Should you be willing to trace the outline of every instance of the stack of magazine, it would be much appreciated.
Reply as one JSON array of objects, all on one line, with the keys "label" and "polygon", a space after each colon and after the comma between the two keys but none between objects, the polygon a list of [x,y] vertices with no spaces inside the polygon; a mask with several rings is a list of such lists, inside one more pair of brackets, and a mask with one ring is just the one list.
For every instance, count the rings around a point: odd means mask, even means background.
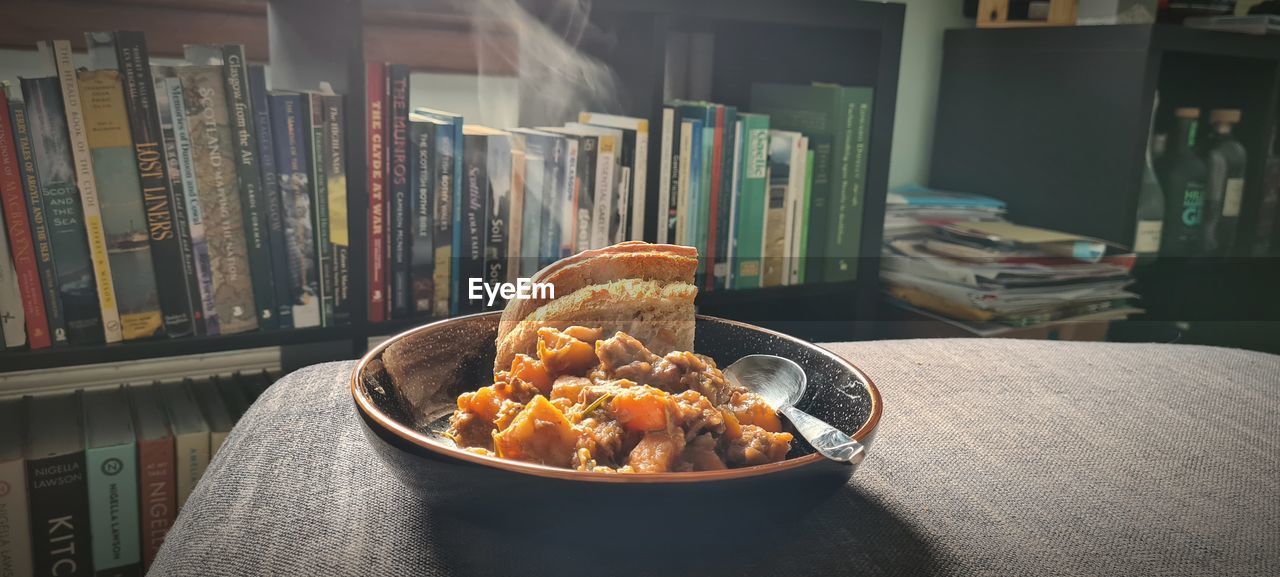
[{"label": "stack of magazine", "polygon": [[1139,312],[1129,301],[1137,296],[1125,289],[1133,282],[1130,273],[1136,258],[1128,250],[1091,238],[1011,223],[1003,219],[1003,202],[982,196],[912,187],[895,190],[889,196],[881,274],[884,291],[894,300],[962,322],[1023,327],[1060,320],[1114,320]]}]

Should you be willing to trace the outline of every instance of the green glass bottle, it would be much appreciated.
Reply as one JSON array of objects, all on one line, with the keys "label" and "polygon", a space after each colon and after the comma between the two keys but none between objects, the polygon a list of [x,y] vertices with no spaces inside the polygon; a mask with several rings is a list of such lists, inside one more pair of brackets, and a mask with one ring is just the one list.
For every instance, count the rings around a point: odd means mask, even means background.
[{"label": "green glass bottle", "polygon": [[1202,242],[1202,217],[1207,181],[1207,170],[1203,161],[1196,155],[1195,148],[1200,109],[1191,107],[1184,107],[1174,110],[1177,121],[1177,130],[1161,163],[1160,183],[1165,195],[1165,219],[1162,233],[1161,256],[1171,256],[1186,257],[1199,255]]},{"label": "green glass bottle", "polygon": [[1237,109],[1215,109],[1210,112],[1210,121],[1214,129],[1207,144],[1208,187],[1206,196],[1203,223],[1203,255],[1224,256],[1233,250],[1244,187],[1247,154],[1243,145],[1231,135],[1232,126],[1240,122],[1241,112]]}]

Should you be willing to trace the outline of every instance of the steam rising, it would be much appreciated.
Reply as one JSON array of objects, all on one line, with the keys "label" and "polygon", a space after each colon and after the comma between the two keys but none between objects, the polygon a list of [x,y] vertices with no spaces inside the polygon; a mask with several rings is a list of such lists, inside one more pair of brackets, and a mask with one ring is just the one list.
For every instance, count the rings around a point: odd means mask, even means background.
[{"label": "steam rising", "polygon": [[[537,8],[543,19],[536,18],[516,0],[470,0],[461,3],[469,11],[476,32],[474,36],[478,67],[479,105],[489,123],[499,127],[555,125],[575,119],[579,111],[614,111],[619,108],[617,80],[610,67],[578,50],[584,38],[599,34],[590,21],[591,0],[543,0]],[[516,70],[519,110],[511,110],[500,103],[514,101],[507,92],[512,89],[510,82],[499,82],[496,78],[509,70]],[[514,54],[500,40],[514,37],[517,49]]]}]

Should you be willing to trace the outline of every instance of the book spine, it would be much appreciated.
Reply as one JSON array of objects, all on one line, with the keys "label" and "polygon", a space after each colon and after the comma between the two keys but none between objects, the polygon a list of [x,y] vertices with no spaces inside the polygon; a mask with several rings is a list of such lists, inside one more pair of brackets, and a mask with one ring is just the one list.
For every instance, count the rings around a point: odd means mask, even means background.
[{"label": "book spine", "polygon": [[149,224],[130,135],[121,79],[117,69],[79,71],[78,88],[81,95],[83,120],[103,218],[102,225],[123,337],[128,341],[160,335],[164,325],[151,250]]},{"label": "book spine", "polygon": [[649,165],[649,127],[648,120],[641,120],[636,128],[634,165],[632,169],[632,219],[630,240],[641,240],[652,239],[653,235],[646,230],[648,220],[648,183],[647,176]]},{"label": "book spine", "polygon": [[695,278],[700,279],[703,287],[709,290],[713,288],[710,282],[716,256],[714,252],[714,236],[709,225],[714,221],[712,209],[713,174],[717,169],[715,150],[717,148],[716,129],[713,125],[704,123],[701,140],[701,152],[699,168],[698,194],[693,224],[695,244],[702,256]]},{"label": "book spine", "polygon": [[176,167],[177,183],[171,179],[171,187],[180,193],[179,212],[180,221],[184,223],[190,240],[191,262],[192,271],[187,278],[194,278],[200,311],[200,323],[206,335],[221,335],[219,319],[215,299],[212,267],[196,169],[193,146],[187,116],[185,92],[179,78],[172,77],[163,79],[165,89],[157,92],[165,94],[169,105],[174,147],[171,167]]},{"label": "book spine", "polygon": [[386,123],[389,136],[389,190],[390,214],[391,308],[393,317],[404,317],[410,313],[411,280],[410,275],[410,209],[408,135],[408,109],[409,75],[407,65],[388,65],[387,70],[390,105],[387,109],[388,118]]},{"label": "book spine", "polygon": [[[453,216],[456,222],[461,223],[464,179],[463,166],[464,154],[463,121],[462,117],[454,117],[452,142],[453,146]],[[453,239],[454,247],[450,274],[452,279],[461,278],[461,254],[458,248],[461,244],[463,227],[460,225],[453,228]],[[450,298],[450,313],[457,315],[463,293],[451,289]]]},{"label": "book spine", "polygon": [[0,463],[0,487],[7,489],[0,493],[0,564],[5,574],[14,576],[33,575],[31,529],[29,522],[28,495],[26,476],[26,461],[20,458]]},{"label": "book spine", "polygon": [[56,268],[54,264],[52,242],[46,215],[40,196],[40,189],[25,102],[13,99],[9,103],[21,178],[37,267],[49,332],[54,346],[66,345],[67,333],[62,303],[60,297]]},{"label": "book spine", "polygon": [[659,166],[658,197],[656,220],[656,242],[662,245],[674,241],[672,224],[675,216],[673,200],[677,193],[677,179],[672,177],[678,172],[677,139],[675,132],[675,111],[671,106],[664,106],[662,116]]},{"label": "book spine", "polygon": [[389,289],[387,274],[387,237],[386,224],[385,165],[384,122],[387,85],[384,64],[371,62],[366,65],[366,101],[367,147],[369,212],[368,297],[368,321],[381,322],[387,318],[387,293]]},{"label": "book spine", "polygon": [[[486,284],[496,287],[507,280],[507,247],[510,212],[510,200],[512,180],[511,150],[509,137],[497,135],[488,137],[487,165],[489,182],[487,204],[483,226],[484,236],[484,279]],[[493,304],[486,302],[486,310],[498,310],[506,304],[496,299]]]},{"label": "book spine", "polygon": [[39,198],[32,203],[41,206],[47,223],[57,279],[55,284],[64,314],[68,342],[78,344],[103,342],[104,334],[81,204],[75,184],[73,164],[70,153],[65,116],[57,77],[21,80],[33,142],[38,143],[34,148],[39,185]]},{"label": "book spine", "polygon": [[806,169],[804,184],[803,198],[801,202],[799,215],[800,223],[800,237],[798,247],[798,253],[799,265],[796,272],[797,284],[804,284],[808,282],[807,275],[807,262],[808,256],[807,249],[809,241],[810,216],[813,188],[814,151],[810,148],[806,153],[805,165]]},{"label": "book spine", "polygon": [[436,125],[429,122],[410,122],[409,133],[410,158],[411,222],[410,262],[411,296],[410,301],[414,312],[430,314],[435,301],[434,272],[435,255],[432,243],[434,232],[432,224],[433,203],[432,192],[436,184],[433,179],[433,167]]},{"label": "book spine", "polygon": [[[23,307],[23,295],[20,289],[15,266],[10,254],[8,236],[0,233],[0,349],[27,346],[28,338],[26,330],[26,314]],[[4,210],[0,207],[0,225],[4,220]]]},{"label": "book spine", "polygon": [[[127,444],[87,449],[85,454],[93,564],[96,575],[103,576],[132,575],[140,575],[141,561],[139,538],[140,534],[138,498],[138,475],[136,445],[131,442]],[[120,418],[130,418],[126,414]]]},{"label": "book spine", "polygon": [[[464,161],[465,194],[463,198],[463,217],[460,222],[463,229],[463,239],[460,274],[456,280],[454,289],[461,295],[470,296],[469,286],[472,278],[484,282],[484,240],[483,225],[485,218],[485,202],[489,195],[488,187],[487,162],[488,147],[487,136],[469,135],[464,137],[465,146]],[[483,299],[475,300],[459,296],[458,314],[467,314],[481,311],[484,303]]]},{"label": "book spine", "polygon": [[435,256],[433,265],[434,315],[442,317],[449,315],[452,296],[451,286],[453,254],[454,214],[455,198],[454,193],[454,132],[451,127],[439,126],[435,129],[434,181],[433,244]]},{"label": "book spine", "polygon": [[735,128],[737,121],[737,109],[731,106],[718,106],[717,110],[718,118],[722,125],[718,128],[720,152],[719,159],[721,176],[719,186],[719,194],[712,206],[712,218],[717,223],[716,234],[713,238],[716,249],[713,274],[714,288],[720,290],[728,288],[729,265],[727,258],[729,250],[729,225],[731,221],[730,207],[736,190],[733,186],[733,173],[735,144]]},{"label": "book spine", "polygon": [[311,210],[311,223],[312,241],[315,248],[317,267],[321,326],[333,326],[334,302],[332,276],[332,251],[329,242],[329,212],[328,181],[325,169],[325,152],[328,140],[328,125],[325,118],[323,96],[315,93],[307,95],[310,139],[308,162],[312,187]]},{"label": "book spine", "polygon": [[272,133],[272,124],[264,66],[250,65],[249,70],[249,93],[251,98],[254,117],[254,129],[257,136],[257,147],[262,186],[262,203],[272,268],[272,279],[279,327],[285,329],[294,328],[291,285],[283,279],[289,279],[288,251],[284,233],[279,179]]},{"label": "book spine", "polygon": [[143,570],[148,569],[154,561],[168,531],[176,517],[176,490],[175,483],[174,440],[170,435],[157,439],[138,441],[138,477],[140,501],[141,547]]},{"label": "book spine", "polygon": [[342,96],[329,94],[323,97],[327,141],[323,153],[328,203],[328,244],[331,260],[329,276],[332,280],[333,320],[336,325],[348,324],[351,318],[350,269],[350,236],[348,218],[348,193],[346,183],[345,160],[345,122]]},{"label": "book spine", "polygon": [[91,155],[89,149],[81,100],[70,45],[67,41],[58,40],[52,42],[54,58],[63,101],[76,184],[79,192],[91,263],[101,314],[104,337],[107,343],[120,342],[123,338],[123,334],[110,267],[106,239]]},{"label": "book spine", "polygon": [[550,149],[545,159],[546,163],[542,214],[540,220],[544,224],[540,240],[538,268],[544,267],[555,261],[557,257],[561,225],[559,218],[563,196],[563,185],[565,161],[564,138],[554,137],[549,139]]},{"label": "book spine", "polygon": [[213,279],[212,284],[220,334],[233,334],[257,329],[258,322],[249,267],[240,196],[235,189],[237,182],[232,147],[232,135],[229,123],[222,70],[217,66],[184,66],[176,69],[182,84],[200,205],[204,220]]},{"label": "book spine", "polygon": [[223,69],[228,120],[231,132],[231,151],[235,169],[235,180],[238,184],[241,209],[241,219],[245,241],[248,271],[259,328],[265,330],[281,328],[273,283],[273,267],[271,259],[270,234],[264,205],[253,104],[250,97],[248,72],[243,45],[226,45],[222,47],[224,65]]},{"label": "book spine", "polygon": [[518,282],[518,273],[520,257],[522,234],[522,217],[524,204],[525,156],[522,138],[514,135],[510,138],[511,170],[510,197],[508,212],[508,219],[506,251],[506,282],[513,283]]},{"label": "book spine", "polygon": [[824,278],[828,282],[856,280],[862,227],[865,182],[872,94],[870,88],[845,88],[837,102],[839,113],[834,115],[835,127],[838,131],[832,151],[831,189],[836,193],[831,196],[827,225],[826,254],[828,258]]},{"label": "book spine", "polygon": [[614,136],[600,136],[598,140],[595,187],[595,195],[592,237],[592,248],[602,248],[609,244],[609,229],[611,217],[613,212],[612,199],[616,182],[615,167],[618,142]]},{"label": "book spine", "polygon": [[579,138],[580,146],[578,157],[578,172],[576,180],[579,184],[577,195],[577,214],[575,246],[575,252],[581,252],[592,248],[594,232],[596,173],[596,168],[598,164],[598,136],[583,136]]},{"label": "book spine", "polygon": [[694,121],[687,119],[680,119],[680,125],[679,142],[677,158],[673,160],[673,169],[676,173],[676,192],[672,201],[671,218],[673,222],[669,225],[675,229],[670,232],[671,241],[680,245],[688,245],[687,225],[689,205],[689,198],[694,135]]},{"label": "book spine", "polygon": [[578,138],[570,137],[566,139],[566,148],[563,195],[560,214],[561,228],[560,242],[558,248],[559,257],[564,258],[572,255],[576,246],[577,228],[577,214],[578,196],[581,185],[578,177],[579,173],[579,150],[580,142]]},{"label": "book spine", "polygon": [[709,158],[710,179],[705,204],[706,210],[700,213],[700,217],[706,222],[706,240],[704,246],[699,248],[705,251],[702,284],[704,290],[712,290],[716,288],[716,269],[722,256],[719,250],[718,240],[721,226],[718,211],[724,175],[723,162],[726,151],[724,147],[725,117],[726,107],[716,104],[713,114],[711,136],[711,154]]},{"label": "book spine", "polygon": [[52,342],[37,262],[28,212],[25,205],[23,180],[11,123],[8,99],[0,92],[0,204],[3,208],[3,223],[7,231],[8,257],[11,261],[15,274],[14,280],[20,296],[21,309],[25,318],[25,340],[31,349],[49,348]]},{"label": "book spine", "polygon": [[186,274],[187,262],[176,214],[177,205],[170,183],[153,80],[144,35],[139,32],[117,32],[115,36],[117,58],[123,84],[123,94],[128,115],[132,147],[144,204],[151,255],[165,331],[170,338],[195,334],[193,308],[199,305],[192,300],[191,279]]},{"label": "book spine", "polygon": [[725,277],[725,289],[731,288],[736,270],[737,246],[736,247],[738,214],[740,207],[742,168],[742,150],[744,126],[742,120],[736,120],[734,127],[734,146],[731,157],[733,162],[731,183],[729,188],[730,206],[727,219],[728,239],[726,257],[726,266],[728,270]]},{"label": "book spine", "polygon": [[281,215],[288,254],[290,293],[292,297],[294,327],[301,328],[319,326],[320,316],[316,270],[315,249],[311,236],[310,180],[307,162],[309,135],[306,129],[307,123],[302,96],[295,94],[270,95],[273,138],[280,177]]},{"label": "book spine", "polygon": [[633,131],[627,130],[617,130],[620,136],[617,140],[615,162],[615,172],[613,180],[616,192],[612,195],[612,206],[607,244],[614,244],[627,239],[629,234],[629,202],[631,165],[634,160],[635,135]]},{"label": "book spine", "polygon": [[769,117],[754,115],[744,117],[743,124],[742,160],[739,206],[736,217],[735,233],[735,249],[736,265],[731,286],[736,289],[756,288],[760,286],[764,218],[766,205],[769,145]]},{"label": "book spine", "polygon": [[175,461],[176,469],[175,482],[177,507],[181,509],[199,481],[207,467],[210,459],[211,439],[208,431],[176,435],[174,444],[176,457]]},{"label": "book spine", "polygon": [[542,137],[528,135],[525,139],[525,162],[523,211],[522,216],[520,263],[516,273],[517,277],[531,277],[536,270],[539,256],[542,225],[546,171],[546,155],[549,151],[544,148]]},{"label": "book spine", "polygon": [[93,574],[84,451],[78,451],[54,457],[27,460],[27,477],[34,575],[88,576]]}]

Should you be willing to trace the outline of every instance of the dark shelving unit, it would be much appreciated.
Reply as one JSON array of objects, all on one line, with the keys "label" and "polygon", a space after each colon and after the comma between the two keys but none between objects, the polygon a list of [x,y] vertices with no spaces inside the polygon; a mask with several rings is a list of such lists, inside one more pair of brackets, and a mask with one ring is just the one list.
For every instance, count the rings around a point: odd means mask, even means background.
[{"label": "dark shelving unit", "polygon": [[[878,262],[905,7],[897,4],[835,0],[803,0],[783,3],[769,0],[659,0],[640,2],[601,0],[591,6],[592,33],[578,48],[608,64],[616,72],[624,98],[612,112],[646,117],[658,128],[662,103],[666,33],[673,30],[712,32],[716,38],[712,99],[748,109],[749,84],[762,81],[804,83],[823,81],[872,86],[874,91],[858,278],[856,282],[705,293],[698,300],[700,312],[762,323],[812,339],[870,338],[861,320],[874,319],[878,292]],[[446,1],[328,0],[268,0],[266,14],[272,88],[313,89],[323,80],[345,97],[348,205],[350,231],[352,324],[345,326],[166,340],[162,339],[108,345],[0,352],[0,373],[281,345],[283,357],[313,361],[352,358],[364,351],[369,337],[397,333],[434,319],[425,316],[373,324],[367,322],[367,213],[364,68],[370,21],[386,29],[387,23],[429,21],[465,30],[465,5]],[[656,215],[659,134],[651,137],[649,211]],[[382,43],[378,43],[378,54],[399,62]],[[524,3],[538,17],[539,2]],[[84,22],[84,31],[99,29],[95,22]],[[442,33],[435,27],[421,34]]]},{"label": "dark shelving unit", "polygon": [[[1121,25],[1014,29],[960,29],[946,31],[930,180],[933,187],[990,195],[1007,201],[1011,221],[1089,235],[1129,247],[1134,235],[1138,193],[1154,98],[1159,90],[1156,131],[1171,131],[1173,107],[1198,106],[1206,119],[1210,108],[1241,108],[1244,119],[1234,132],[1248,150],[1249,160],[1237,243],[1227,257],[1158,260],[1153,266],[1137,268],[1135,288],[1147,313],[1131,322],[1113,323],[1111,339],[1195,342],[1272,349],[1280,345],[1280,306],[1263,290],[1280,280],[1280,259],[1248,257],[1264,190],[1264,162],[1280,110],[1280,39],[1162,25]],[[1273,233],[1271,256],[1280,243]]]}]

